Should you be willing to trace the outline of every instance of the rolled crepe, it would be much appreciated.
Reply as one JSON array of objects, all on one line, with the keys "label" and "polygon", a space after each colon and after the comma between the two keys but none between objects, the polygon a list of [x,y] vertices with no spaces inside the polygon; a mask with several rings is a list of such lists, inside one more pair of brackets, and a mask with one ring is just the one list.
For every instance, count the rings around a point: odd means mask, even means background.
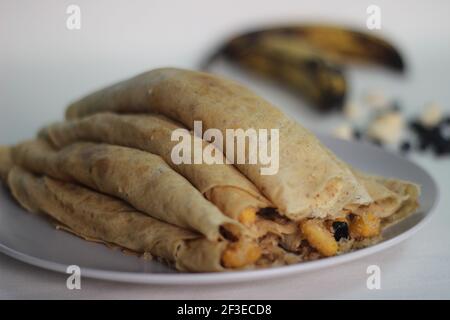
[{"label": "rolled crepe", "polygon": [[0,180],[5,181],[6,181],[9,170],[13,167],[14,164],[13,164],[11,152],[11,147],[5,146],[0,146]]},{"label": "rolled crepe", "polygon": [[236,163],[236,154],[234,158],[222,148],[226,156],[234,160],[238,169],[258,187],[278,209],[280,213],[294,220],[301,220],[307,217],[334,217],[347,203],[367,204],[372,200],[363,186],[348,168],[339,164],[313,134],[289,118],[272,105],[249,90],[233,82],[205,73],[176,69],[160,69],[148,72],[94,93],[70,105],[66,113],[67,119],[74,119],[105,111],[124,113],[159,113],[177,121],[192,129],[195,120],[201,120],[204,130],[212,128],[220,130],[226,143],[226,129],[233,129],[279,129],[279,171],[273,175],[262,175],[260,170],[266,166],[261,163],[249,164],[247,149],[245,163]]},{"label": "rolled crepe", "polygon": [[159,259],[174,265],[178,270],[195,271],[221,271],[225,270],[223,265],[227,263],[226,257],[229,256],[241,263],[231,267],[242,267],[252,265],[259,257],[258,248],[250,244],[231,244],[227,241],[215,242],[207,240],[199,234],[169,224],[145,215],[119,200],[71,183],[63,182],[46,177],[38,177],[16,166],[11,169],[8,178],[8,184],[14,197],[26,209],[33,212],[42,212],[49,215],[66,229],[77,235],[86,239],[115,245],[145,255],[149,253]]},{"label": "rolled crepe", "polygon": [[373,200],[373,202],[366,207],[362,206],[353,210],[355,214],[366,212],[372,212],[384,221],[385,226],[389,225],[414,212],[419,206],[418,200],[420,193],[420,187],[413,183],[397,179],[390,179],[378,176],[366,174],[355,169],[353,169],[356,175],[365,186]]},{"label": "rolled crepe", "polygon": [[[180,125],[160,115],[118,115],[110,113],[104,113],[87,117],[83,119],[58,123],[44,128],[40,131],[40,136],[45,138],[57,148],[61,148],[78,141],[92,141],[124,146],[143,150],[160,156],[176,171],[182,175],[223,212],[234,219],[243,222],[254,222],[257,209],[271,206],[270,204],[252,183],[231,165],[227,164],[222,153],[212,145],[189,133],[191,140],[198,139],[203,146],[203,150],[207,146],[214,148],[214,153],[220,154],[221,164],[175,164],[172,160],[172,151],[179,141],[172,141],[171,137],[173,132],[184,128]],[[191,156],[193,156],[194,148],[192,148]]]},{"label": "rolled crepe", "polygon": [[408,213],[412,213],[418,206],[418,197],[420,193],[419,186],[410,182],[396,179],[388,179],[383,177],[371,175],[363,172],[355,168],[338,158],[329,150],[327,152],[341,167],[351,171],[359,182],[365,189],[371,201],[362,205],[359,203],[349,203],[343,208],[355,214],[362,214],[371,213],[381,219],[385,218],[397,212],[401,207],[405,208],[407,205],[411,209]]},{"label": "rolled crepe", "polygon": [[185,228],[197,231],[205,235],[209,240],[218,240],[221,236],[235,240],[243,236],[244,230],[241,224],[224,215],[184,178],[173,170],[158,156],[142,151],[119,146],[89,143],[75,143],[56,152],[46,141],[39,139],[22,143],[13,148],[12,156],[15,164],[36,173],[43,174],[65,181],[75,181],[95,190],[123,199],[137,209],[163,221]]}]

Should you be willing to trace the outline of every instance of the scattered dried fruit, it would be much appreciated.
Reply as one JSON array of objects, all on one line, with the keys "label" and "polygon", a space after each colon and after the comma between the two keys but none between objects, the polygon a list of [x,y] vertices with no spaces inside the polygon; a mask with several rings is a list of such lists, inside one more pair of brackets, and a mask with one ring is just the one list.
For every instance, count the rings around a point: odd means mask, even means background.
[{"label": "scattered dried fruit", "polygon": [[[376,145],[390,147],[398,148],[399,152],[405,155],[411,152],[412,150],[423,151],[431,150],[435,155],[441,156],[450,154],[450,116],[444,116],[441,108],[435,103],[428,105],[426,109],[418,118],[408,121],[408,126],[410,130],[405,130],[404,119],[402,112],[402,108],[398,100],[394,100],[388,101],[382,94],[373,92],[366,97],[371,105],[380,107],[373,110],[371,114],[376,116],[366,127],[364,124],[359,123],[358,128],[351,128],[357,121],[354,113],[360,113],[352,109],[357,108],[357,103],[350,103],[345,106],[344,111],[344,115],[350,122],[339,126],[334,129],[333,134],[336,137],[347,140],[357,140],[364,139]],[[398,143],[403,136],[407,139]]]}]

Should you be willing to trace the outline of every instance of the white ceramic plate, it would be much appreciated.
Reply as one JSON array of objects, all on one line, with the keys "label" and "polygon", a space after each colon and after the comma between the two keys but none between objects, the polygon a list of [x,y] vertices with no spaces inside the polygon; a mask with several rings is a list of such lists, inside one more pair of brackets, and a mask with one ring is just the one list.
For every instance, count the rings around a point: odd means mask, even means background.
[{"label": "white ceramic plate", "polygon": [[70,234],[57,230],[42,216],[29,213],[19,207],[12,199],[4,187],[0,189],[0,251],[21,261],[50,270],[65,272],[68,265],[80,265],[82,276],[116,281],[158,284],[210,284],[239,282],[291,275],[332,266],[360,258],[388,248],[410,237],[425,224],[436,204],[438,196],[438,190],[433,178],[420,167],[408,160],[377,147],[357,142],[348,142],[325,136],[318,135],[320,139],[341,158],[358,168],[371,173],[413,181],[421,185],[422,191],[419,211],[384,232],[384,241],[374,246],[339,256],[288,266],[260,270],[219,273],[205,273],[199,274],[179,273],[155,261],[146,261],[137,257],[126,255],[117,250],[111,250],[103,245],[85,241]]}]

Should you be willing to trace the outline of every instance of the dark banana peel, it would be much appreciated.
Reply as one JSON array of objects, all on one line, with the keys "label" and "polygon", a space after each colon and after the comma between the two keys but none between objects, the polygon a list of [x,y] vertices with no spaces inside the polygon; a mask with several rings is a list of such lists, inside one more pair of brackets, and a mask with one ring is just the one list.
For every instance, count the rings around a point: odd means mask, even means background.
[{"label": "dark banana peel", "polygon": [[307,100],[322,110],[329,110],[336,107],[340,107],[344,103],[347,86],[342,68],[330,61],[325,60],[320,56],[319,52],[305,43],[299,44],[292,50],[282,47],[273,46],[271,42],[263,41],[249,45],[243,38],[239,43],[235,43],[224,51],[225,56],[249,70],[286,85],[294,91],[299,93]]},{"label": "dark banana peel", "polygon": [[352,63],[362,63],[383,66],[395,71],[401,72],[406,68],[399,52],[391,44],[380,38],[369,34],[334,26],[318,25],[306,25],[304,26],[282,27],[257,31],[238,36],[227,43],[221,49],[208,59],[204,65],[205,70],[218,56],[223,56],[231,61],[258,73],[276,79],[294,89],[321,110],[329,110],[341,107],[345,99],[347,85],[343,72],[343,66]]},{"label": "dark banana peel", "polygon": [[[405,65],[401,55],[397,49],[391,44],[385,40],[372,34],[362,32],[331,25],[308,25],[310,26],[288,27],[276,28],[258,32],[260,35],[269,34],[289,40],[295,43],[296,39],[304,41],[321,51],[329,58],[333,60],[337,63],[360,63],[373,64],[386,67],[394,71],[403,72],[405,69]],[[252,37],[256,36],[253,33]]]}]

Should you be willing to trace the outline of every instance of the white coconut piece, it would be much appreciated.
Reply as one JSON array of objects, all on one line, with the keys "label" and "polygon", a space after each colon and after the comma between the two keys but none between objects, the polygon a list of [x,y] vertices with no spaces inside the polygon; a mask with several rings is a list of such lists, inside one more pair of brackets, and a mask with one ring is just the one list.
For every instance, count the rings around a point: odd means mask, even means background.
[{"label": "white coconut piece", "polygon": [[344,140],[351,140],[353,137],[353,131],[350,125],[346,124],[341,124],[333,130],[333,136]]},{"label": "white coconut piece", "polygon": [[360,105],[357,104],[353,102],[349,102],[345,104],[344,107],[343,112],[344,110],[344,116],[349,120],[355,121],[361,118],[362,114]]},{"label": "white coconut piece", "polygon": [[433,127],[435,126],[442,120],[443,114],[441,107],[437,104],[436,103],[432,103],[426,106],[424,111],[421,115],[420,117],[420,121],[424,126],[429,127]]},{"label": "white coconut piece", "polygon": [[370,91],[365,95],[364,100],[367,105],[375,109],[380,110],[386,109],[389,105],[388,101],[385,95],[378,91]]},{"label": "white coconut piece", "polygon": [[393,144],[397,143],[401,137],[403,131],[404,125],[404,119],[402,115],[398,112],[387,112],[377,117],[369,126],[367,133],[370,138],[378,140],[384,143]]}]

